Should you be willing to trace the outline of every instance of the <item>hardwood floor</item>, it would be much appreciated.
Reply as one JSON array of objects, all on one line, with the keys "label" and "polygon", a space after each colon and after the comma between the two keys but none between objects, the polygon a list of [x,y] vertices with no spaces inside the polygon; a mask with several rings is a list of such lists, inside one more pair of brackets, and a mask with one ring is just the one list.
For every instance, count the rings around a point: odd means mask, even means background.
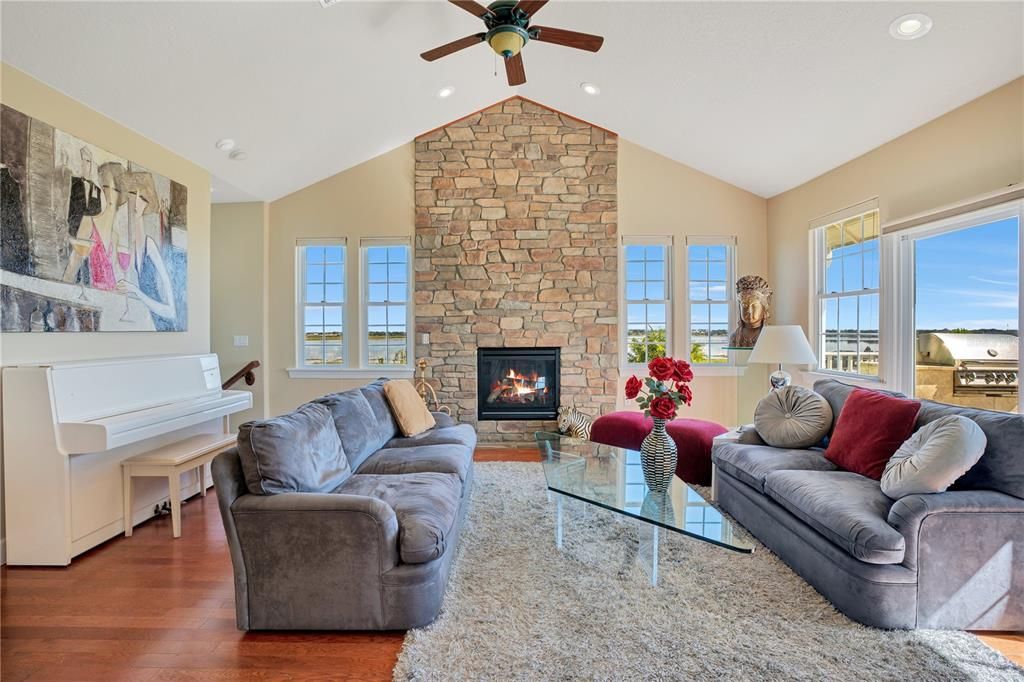
[{"label": "hardwood floor", "polygon": [[[77,558],[69,568],[4,567],[0,573],[0,631],[2,650],[0,677],[6,682],[25,680],[301,680],[389,680],[405,633],[243,633],[235,630],[232,573],[215,496],[192,498],[182,509],[183,536],[172,542],[169,517],[157,518],[136,528],[133,537],[115,539]],[[983,640],[1024,666],[1024,633],[985,634]],[[474,456],[479,461],[537,461],[538,455],[532,448],[480,448]]]}]

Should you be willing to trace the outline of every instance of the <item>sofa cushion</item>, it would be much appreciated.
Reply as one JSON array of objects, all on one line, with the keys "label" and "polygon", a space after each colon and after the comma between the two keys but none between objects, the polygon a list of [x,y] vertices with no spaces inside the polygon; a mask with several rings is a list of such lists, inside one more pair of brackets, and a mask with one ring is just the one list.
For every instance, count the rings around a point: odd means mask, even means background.
[{"label": "sofa cushion", "polygon": [[359,389],[367,400],[375,417],[375,421],[372,429],[374,440],[377,444],[375,449],[379,449],[385,443],[398,434],[398,427],[384,394],[384,385],[388,379],[378,379],[378,380]]},{"label": "sofa cushion", "polygon": [[836,423],[825,453],[826,457],[842,469],[880,480],[886,464],[899,447],[912,434],[920,406],[919,402],[864,389],[855,389],[847,399],[841,413],[837,416]]},{"label": "sofa cushion", "polygon": [[464,482],[467,478],[472,459],[472,449],[463,445],[449,444],[438,444],[407,447],[382,449],[366,459],[355,472],[359,474],[400,474],[430,472],[456,474]]},{"label": "sofa cushion", "polygon": [[400,476],[386,475],[354,475],[333,492],[376,498],[386,503],[393,508],[399,524],[399,551],[402,562],[412,564],[426,563],[442,556],[448,548],[448,542],[458,517],[460,503],[462,496],[462,485],[457,475],[442,473],[419,473]]},{"label": "sofa cushion", "polygon": [[246,422],[239,427],[238,442],[239,457],[249,493],[263,495],[292,492],[329,492],[344,482],[351,474],[350,465],[328,409],[323,405],[308,403],[298,408],[295,412],[270,419]]},{"label": "sofa cushion", "polygon": [[986,448],[986,436],[979,426],[969,418],[959,415],[948,415],[926,424],[900,446],[886,466],[881,479],[881,489],[888,497],[896,499],[913,494],[924,494],[944,492],[979,460]]},{"label": "sofa cushion", "polygon": [[396,422],[400,434],[409,437],[416,435],[434,427],[436,423],[433,416],[411,382],[407,380],[398,379],[386,382],[383,387],[384,394]]},{"label": "sofa cushion", "polygon": [[737,443],[722,443],[715,446],[713,454],[714,463],[722,470],[752,487],[759,492],[764,492],[764,482],[767,475],[775,471],[788,470],[837,471],[837,466],[825,459],[821,450],[792,449],[783,449],[762,445],[752,445]]},{"label": "sofa cushion", "polygon": [[347,391],[326,395],[313,402],[326,406],[330,410],[335,427],[344,447],[353,471],[370,455],[379,449],[385,441],[380,441],[379,431],[375,424],[377,418],[370,404],[360,389],[352,389]]},{"label": "sofa cushion", "polygon": [[832,428],[833,416],[830,404],[821,396],[808,388],[792,385],[771,392],[757,404],[754,415],[754,425],[761,438],[770,446],[784,448],[806,448],[819,444]]},{"label": "sofa cushion", "polygon": [[877,481],[851,472],[777,471],[768,475],[765,480],[765,490],[769,496],[798,518],[855,558],[871,564],[897,564],[903,562],[905,551],[904,536],[887,522],[888,513],[894,502],[883,494]]},{"label": "sofa cushion", "polygon": [[[858,387],[833,379],[820,379],[813,384],[813,390],[824,397],[829,403],[834,416],[833,427],[851,393]],[[906,398],[902,393],[877,389],[871,389],[878,393],[894,397]]]},{"label": "sofa cushion", "polygon": [[471,449],[476,448],[477,436],[473,427],[468,424],[457,424],[457,425],[433,428],[411,437],[397,436],[386,443],[383,448],[401,448],[425,445],[448,444],[462,445]]},{"label": "sofa cushion", "polygon": [[1021,454],[1024,437],[1024,415],[961,407],[922,400],[922,406],[917,422],[919,427],[946,415],[958,414],[969,418],[981,428],[988,440],[983,456],[967,473],[952,486],[951,490],[994,490],[1024,499],[1024,458]]}]

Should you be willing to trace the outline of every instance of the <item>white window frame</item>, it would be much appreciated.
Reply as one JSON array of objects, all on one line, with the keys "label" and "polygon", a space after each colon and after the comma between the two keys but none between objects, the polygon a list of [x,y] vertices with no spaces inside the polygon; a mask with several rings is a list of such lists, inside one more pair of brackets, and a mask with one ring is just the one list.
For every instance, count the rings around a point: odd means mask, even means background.
[{"label": "white window frame", "polygon": [[[855,382],[890,383],[892,378],[887,373],[890,369],[893,348],[890,335],[891,315],[897,309],[892,305],[886,305],[894,264],[889,260],[893,251],[881,231],[881,219],[877,199],[873,199],[813,221],[810,232],[811,278],[809,310],[810,339],[818,361],[812,373],[849,379]],[[879,354],[878,376],[830,369],[822,366],[823,350],[821,343],[821,320],[822,300],[827,299],[869,295],[873,293],[878,294]],[[872,212],[878,213],[879,237],[879,287],[875,289],[864,289],[836,294],[825,294],[825,233],[827,227]]]},{"label": "white window frame", "polygon": [[[414,257],[411,240],[407,238],[360,238],[360,308],[361,322],[359,326],[361,353],[360,366],[367,370],[375,369],[387,373],[397,370],[411,370],[413,365],[414,309],[413,293]],[[407,248],[407,292],[405,304],[406,312],[406,363],[402,365],[396,364],[370,364],[369,359],[368,326],[369,290],[369,276],[368,249],[376,247],[392,247],[401,246]]]},{"label": "white window frame", "polygon": [[[902,393],[913,396],[916,391],[916,353],[915,349],[916,331],[915,278],[916,270],[915,249],[917,240],[940,235],[1013,217],[1018,217],[1018,268],[1024,268],[1024,200],[1013,200],[1005,203],[953,216],[883,235],[883,241],[888,239],[895,254],[894,293],[890,302],[899,312],[894,317],[894,337],[910,341],[896,345],[894,349],[894,383]],[[1024,272],[1020,272],[1018,297],[1018,327],[1024,324]],[[1018,367],[1024,355],[1024,338],[1018,329]],[[1024,414],[1024,392],[1018,390],[1018,410]]]},{"label": "white window frame", "polygon": [[[736,327],[738,318],[735,289],[737,238],[733,236],[687,236],[684,243],[683,266],[683,294],[685,309],[683,316],[686,322],[684,336],[686,343],[679,356],[690,362],[693,341],[691,313],[694,301],[690,299],[689,246],[726,247],[726,301],[701,300],[695,303],[708,304],[726,304],[728,310],[727,333],[731,334]],[[736,364],[735,350],[728,350],[726,363],[716,362],[693,363],[693,367],[701,369],[700,373],[717,368],[734,368]]]},{"label": "white window frame", "polygon": [[[295,334],[295,367],[289,371],[322,373],[339,371],[348,367],[350,358],[348,341],[350,333],[346,312],[348,293],[346,284],[348,267],[348,255],[345,238],[322,238],[318,239],[296,239],[295,256]],[[341,312],[342,342],[342,363],[336,365],[316,364],[306,364],[304,351],[305,341],[305,305],[319,305],[339,308]],[[342,247],[342,303],[310,302],[306,300],[307,289],[306,282],[306,253],[308,247]]]},{"label": "white window frame", "polygon": [[630,302],[626,297],[626,247],[631,246],[662,246],[665,250],[665,300],[645,300],[644,303],[661,303],[665,304],[666,356],[673,356],[673,318],[674,314],[673,254],[673,238],[669,236],[622,236],[620,241],[619,266],[619,305],[622,312],[620,327],[620,366],[626,371],[637,371],[641,368],[646,367],[646,363],[628,362],[628,306]]}]

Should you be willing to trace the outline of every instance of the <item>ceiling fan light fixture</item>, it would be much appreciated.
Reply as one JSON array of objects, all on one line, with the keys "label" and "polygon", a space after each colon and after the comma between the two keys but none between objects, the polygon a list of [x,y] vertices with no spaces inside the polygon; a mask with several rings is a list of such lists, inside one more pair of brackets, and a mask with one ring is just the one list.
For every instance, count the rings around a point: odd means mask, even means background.
[{"label": "ceiling fan light fixture", "polygon": [[508,25],[501,25],[490,30],[487,34],[486,40],[495,53],[506,59],[513,57],[518,54],[529,39],[529,34],[524,30],[516,26]]},{"label": "ceiling fan light fixture", "polygon": [[599,87],[596,84],[588,82],[582,82],[579,87],[587,94],[593,96],[599,95],[601,91]]}]

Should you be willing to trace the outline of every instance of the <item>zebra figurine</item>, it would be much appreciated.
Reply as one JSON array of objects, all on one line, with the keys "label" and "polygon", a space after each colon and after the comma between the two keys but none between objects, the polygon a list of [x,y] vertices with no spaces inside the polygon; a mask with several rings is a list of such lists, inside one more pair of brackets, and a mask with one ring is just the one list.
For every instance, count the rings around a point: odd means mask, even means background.
[{"label": "zebra figurine", "polygon": [[586,440],[590,440],[591,426],[592,423],[589,417],[572,406],[562,405],[558,409],[557,416],[558,429],[560,433],[568,435],[572,437]]}]

